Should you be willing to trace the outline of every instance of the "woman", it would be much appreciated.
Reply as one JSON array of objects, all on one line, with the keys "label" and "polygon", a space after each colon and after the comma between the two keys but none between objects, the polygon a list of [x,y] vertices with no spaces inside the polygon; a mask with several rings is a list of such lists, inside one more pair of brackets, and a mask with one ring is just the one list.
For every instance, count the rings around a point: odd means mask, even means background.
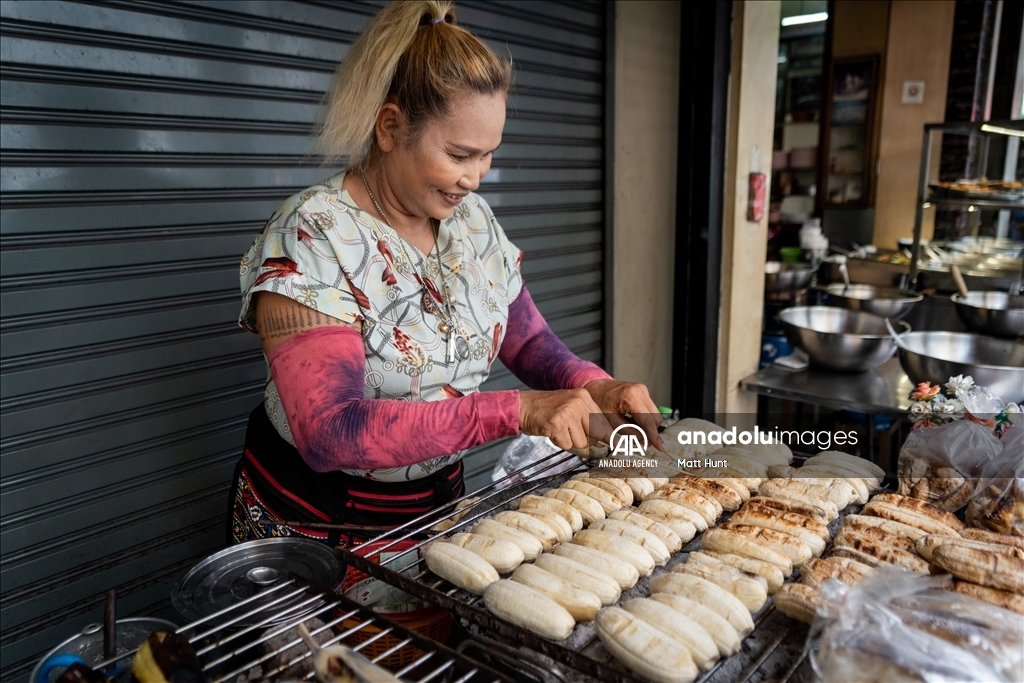
[{"label": "woman", "polygon": [[[296,534],[337,543],[354,539],[309,528],[266,525],[267,521],[327,522],[346,525],[394,526],[463,494],[461,457],[467,448],[520,433],[548,436],[559,448],[586,447],[591,439],[607,438],[611,428],[601,414],[635,414],[657,445],[655,409],[644,386],[615,381],[594,364],[577,359],[550,331],[523,284],[520,269],[521,252],[509,242],[486,203],[474,194],[501,140],[512,66],[456,24],[450,1],[394,1],[372,20],[339,67],[328,96],[321,140],[329,159],[348,158],[348,170],[287,200],[274,214],[241,262],[242,327],[259,333],[270,371],[264,403],[252,412],[233,491],[231,537],[234,542],[276,535]],[[532,391],[478,392],[497,357]]]}]

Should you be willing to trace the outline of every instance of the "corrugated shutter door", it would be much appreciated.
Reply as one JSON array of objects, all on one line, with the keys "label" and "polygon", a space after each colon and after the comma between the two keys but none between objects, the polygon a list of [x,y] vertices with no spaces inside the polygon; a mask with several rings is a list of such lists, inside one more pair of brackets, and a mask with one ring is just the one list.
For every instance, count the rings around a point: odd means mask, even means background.
[{"label": "corrugated shutter door", "polygon": [[[350,2],[12,2],[0,4],[2,45],[2,227],[0,287],[2,521],[0,652],[4,681],[23,676],[45,650],[99,616],[104,590],[118,588],[120,615],[160,612],[181,572],[224,542],[228,483],[241,449],[246,415],[261,399],[265,370],[256,338],[237,329],[239,258],[280,200],[330,174],[309,156],[310,133],[333,68],[379,5]],[[601,4],[566,3],[460,2],[460,23],[514,57],[518,80],[502,147],[482,191],[513,241],[525,250],[526,282],[556,332],[581,356],[600,362],[602,330],[604,8]],[[489,472],[493,448],[469,459],[469,472]],[[488,389],[515,386],[515,379],[497,367]]]}]

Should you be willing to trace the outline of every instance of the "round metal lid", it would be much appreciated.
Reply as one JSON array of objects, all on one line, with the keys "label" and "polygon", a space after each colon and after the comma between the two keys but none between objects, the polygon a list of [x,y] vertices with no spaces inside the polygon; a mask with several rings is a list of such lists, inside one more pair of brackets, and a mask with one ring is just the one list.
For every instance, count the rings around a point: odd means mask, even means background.
[{"label": "round metal lid", "polygon": [[[322,543],[302,538],[280,537],[252,541],[232,546],[208,557],[197,564],[180,580],[171,597],[173,607],[185,619],[191,622],[208,616],[258,594],[286,580],[293,574],[330,589],[339,588],[343,574],[342,567],[329,547]],[[321,606],[323,601],[308,604],[308,594],[277,603],[237,624],[246,625],[264,621],[271,615],[275,616],[267,625],[289,618],[296,618]],[[247,604],[247,609],[230,613],[231,618],[278,599],[292,591],[290,587],[281,589]]]}]

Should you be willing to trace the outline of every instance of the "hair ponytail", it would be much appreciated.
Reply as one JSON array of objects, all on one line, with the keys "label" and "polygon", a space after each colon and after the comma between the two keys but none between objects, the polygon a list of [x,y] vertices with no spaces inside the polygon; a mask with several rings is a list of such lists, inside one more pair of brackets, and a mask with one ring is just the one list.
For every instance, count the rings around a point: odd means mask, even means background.
[{"label": "hair ponytail", "polygon": [[353,45],[336,71],[326,98],[324,116],[319,135],[319,144],[329,162],[348,156],[350,168],[363,167],[375,143],[374,129],[378,113],[385,102],[393,102],[402,110],[413,133],[429,120],[449,114],[452,98],[464,92],[490,94],[507,91],[510,85],[511,62],[498,58],[489,48],[467,31],[455,25],[455,10],[451,0],[395,0],[373,18]]}]

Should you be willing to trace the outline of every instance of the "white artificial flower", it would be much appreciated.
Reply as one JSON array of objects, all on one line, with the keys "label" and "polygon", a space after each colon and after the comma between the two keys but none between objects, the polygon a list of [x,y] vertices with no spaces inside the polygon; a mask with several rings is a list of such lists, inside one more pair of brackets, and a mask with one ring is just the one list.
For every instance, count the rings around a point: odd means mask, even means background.
[{"label": "white artificial flower", "polygon": [[960,392],[969,390],[970,388],[974,386],[974,379],[970,376],[957,375],[959,376],[949,378],[949,382],[945,385],[947,389],[955,394],[959,395]]},{"label": "white artificial flower", "polygon": [[910,408],[910,414],[913,416],[923,416],[929,412],[929,407],[927,403],[922,401],[917,401],[912,404]]},{"label": "white artificial flower", "polygon": [[945,402],[939,406],[938,411],[944,414],[955,414],[963,411],[963,406],[957,401],[951,400]]}]

